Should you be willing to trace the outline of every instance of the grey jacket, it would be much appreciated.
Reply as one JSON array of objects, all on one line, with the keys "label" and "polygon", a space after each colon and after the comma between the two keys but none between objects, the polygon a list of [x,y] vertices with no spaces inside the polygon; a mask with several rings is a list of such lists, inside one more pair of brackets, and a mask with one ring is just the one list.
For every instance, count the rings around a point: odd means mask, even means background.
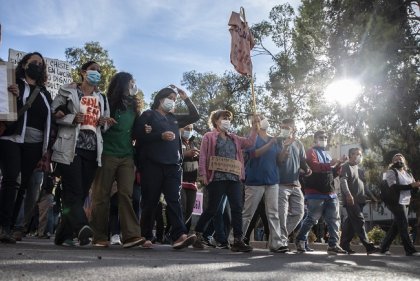
[{"label": "grey jacket", "polygon": [[[60,88],[57,95],[52,102],[51,109],[52,113],[55,113],[59,107],[66,107],[67,114],[62,118],[56,120],[58,127],[57,137],[53,147],[52,161],[68,165],[72,163],[75,155],[76,144],[77,142],[80,129],[80,124],[73,124],[73,121],[77,113],[80,112],[80,102],[77,91],[77,85],[73,83],[64,85]],[[103,149],[103,143],[102,132],[108,128],[106,124],[104,129],[99,126],[96,127],[97,145],[97,158],[98,166],[101,166],[101,156]],[[98,92],[94,92],[93,95],[99,99],[101,110],[101,116],[106,117],[110,116],[108,101]]]}]

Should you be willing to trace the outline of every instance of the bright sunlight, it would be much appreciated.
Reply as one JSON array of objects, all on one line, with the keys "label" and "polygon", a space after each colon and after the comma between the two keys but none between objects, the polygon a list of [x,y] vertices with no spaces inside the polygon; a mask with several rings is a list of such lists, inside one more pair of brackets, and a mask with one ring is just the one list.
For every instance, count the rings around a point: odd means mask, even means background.
[{"label": "bright sunlight", "polygon": [[340,80],[334,81],[329,85],[327,87],[324,94],[328,102],[338,102],[340,105],[345,106],[355,101],[357,97],[361,94],[362,90],[362,86],[358,81],[350,79]]}]

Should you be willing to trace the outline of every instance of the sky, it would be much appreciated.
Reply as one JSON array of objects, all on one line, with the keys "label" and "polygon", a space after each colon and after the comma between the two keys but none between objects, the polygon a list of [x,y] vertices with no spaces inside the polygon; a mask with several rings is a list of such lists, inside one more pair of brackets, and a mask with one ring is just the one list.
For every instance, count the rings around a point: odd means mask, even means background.
[{"label": "sky", "polygon": [[[183,73],[194,70],[201,73],[210,72],[220,74],[234,69],[230,62],[230,36],[227,23],[232,11],[238,12],[241,6],[245,8],[247,22],[251,25],[268,19],[269,13],[273,6],[288,2],[296,8],[301,0],[172,0],[30,0],[0,0],[0,22],[2,26],[2,41],[0,47],[0,57],[7,61],[9,48],[26,52],[38,51],[46,57],[65,60],[65,49],[72,47],[82,48],[86,42],[97,41],[108,53],[118,71],[128,71],[135,77],[138,87],[144,91],[147,103],[152,93],[170,84],[180,85]],[[254,72],[256,76],[256,84],[262,84],[268,77],[269,67],[273,64],[269,56],[258,56],[253,58]]]}]

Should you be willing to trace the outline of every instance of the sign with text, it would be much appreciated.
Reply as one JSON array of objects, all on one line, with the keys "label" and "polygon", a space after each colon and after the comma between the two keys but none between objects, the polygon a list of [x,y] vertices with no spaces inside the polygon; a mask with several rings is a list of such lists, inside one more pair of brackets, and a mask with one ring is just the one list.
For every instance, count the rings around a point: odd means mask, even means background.
[{"label": "sign with text", "polygon": [[[71,67],[70,63],[56,59],[53,59],[44,57],[46,65],[46,68],[48,76],[47,85],[46,84],[47,89],[51,94],[53,99],[57,94],[59,89],[62,85],[72,83],[71,71]],[[13,49],[9,49],[9,61],[15,65],[22,59],[26,52],[18,51]]]},{"label": "sign with text", "polygon": [[197,192],[194,206],[192,214],[197,215],[201,215],[203,211],[203,193],[199,192]]},{"label": "sign with text", "polygon": [[16,99],[11,92],[8,91],[8,85],[14,84],[15,78],[15,73],[14,68],[12,63],[4,62],[0,62],[0,121],[13,121],[17,120],[17,108]]},{"label": "sign with text", "polygon": [[100,116],[100,110],[99,103],[98,99],[94,96],[84,96],[81,98],[80,105],[80,112],[84,114],[84,120],[81,124],[81,129],[87,129],[96,132],[96,126],[99,120]]},{"label": "sign with text", "polygon": [[241,174],[242,169],[242,165],[240,161],[233,159],[217,156],[211,156],[210,159],[209,166],[209,170],[213,170],[218,171],[231,173],[240,176]]}]

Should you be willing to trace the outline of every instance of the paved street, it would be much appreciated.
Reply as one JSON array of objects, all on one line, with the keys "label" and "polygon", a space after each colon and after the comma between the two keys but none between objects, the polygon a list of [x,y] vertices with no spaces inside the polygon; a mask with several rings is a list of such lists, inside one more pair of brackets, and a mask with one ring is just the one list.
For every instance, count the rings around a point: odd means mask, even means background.
[{"label": "paved street", "polygon": [[318,251],[307,254],[271,254],[265,249],[257,249],[250,253],[234,253],[229,250],[209,249],[203,251],[195,250],[190,248],[178,251],[172,249],[167,245],[159,245],[155,249],[149,250],[138,248],[126,249],[116,246],[106,249],[97,249],[90,246],[69,248],[54,246],[51,240],[40,240],[27,237],[23,242],[13,245],[0,244],[0,280],[144,280],[243,280],[320,280],[420,280],[420,257],[407,257],[400,254],[389,256],[368,256],[364,254],[333,256],[327,256],[324,247],[317,247]]}]

